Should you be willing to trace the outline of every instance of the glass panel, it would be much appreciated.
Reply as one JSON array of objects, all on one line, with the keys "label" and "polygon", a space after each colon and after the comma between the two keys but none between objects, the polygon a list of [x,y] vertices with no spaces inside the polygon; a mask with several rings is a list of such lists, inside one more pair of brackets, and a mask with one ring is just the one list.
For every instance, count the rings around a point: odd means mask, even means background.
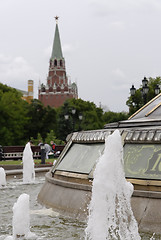
[{"label": "glass panel", "polygon": [[59,170],[71,172],[82,173],[89,174],[93,167],[96,161],[102,153],[104,149],[104,143],[92,144],[76,144],[75,142],[64,157],[60,163],[57,167],[56,170]]},{"label": "glass panel", "polygon": [[155,131],[154,133],[154,131],[149,131],[147,136],[147,140],[152,140],[154,136]]},{"label": "glass panel", "polygon": [[147,133],[147,131],[141,131],[141,136],[140,134],[139,140],[145,140]]},{"label": "glass panel", "polygon": [[155,135],[154,141],[155,140],[156,141],[160,141],[161,137],[161,131],[157,131]]},{"label": "glass panel", "polygon": [[125,173],[126,177],[130,178],[151,179],[161,179],[161,144],[125,144],[124,149],[124,165]]},{"label": "glass panel", "polygon": [[124,139],[128,141],[129,140],[131,140],[133,133],[134,132],[128,132],[126,138]]},{"label": "glass panel", "polygon": [[132,140],[136,141],[137,140],[138,140],[140,133],[140,131],[135,131],[133,135]]}]

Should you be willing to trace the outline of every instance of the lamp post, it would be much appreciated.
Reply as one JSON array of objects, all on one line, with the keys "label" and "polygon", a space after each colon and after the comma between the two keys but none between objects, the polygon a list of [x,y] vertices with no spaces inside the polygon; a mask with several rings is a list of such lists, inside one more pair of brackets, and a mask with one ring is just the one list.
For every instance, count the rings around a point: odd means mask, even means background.
[{"label": "lamp post", "polygon": [[[76,114],[75,116],[76,112],[76,110],[74,107],[71,111],[72,114],[71,115],[67,113],[64,115],[65,120],[69,120],[70,117],[72,117],[72,128],[74,129],[72,129],[74,133],[75,129],[75,118]],[[78,130],[82,129],[80,127],[80,122],[82,121],[83,117],[82,113],[79,113],[78,117],[79,121],[79,129]]]},{"label": "lamp post", "polygon": [[144,104],[148,103],[147,102],[147,96],[149,89],[148,85],[148,81],[145,76],[144,79],[142,81],[142,87],[143,85],[142,89],[142,93],[144,101]]},{"label": "lamp post", "polygon": [[158,95],[160,92],[160,86],[159,88],[158,83],[155,88],[155,95]]},{"label": "lamp post", "polygon": [[75,117],[74,116],[76,112],[76,109],[74,107],[71,112],[72,112],[73,117],[72,118],[73,122],[72,120],[73,128],[73,133],[75,129]]},{"label": "lamp post", "polygon": [[83,118],[83,116],[81,112],[79,115],[79,120],[82,120]]},{"label": "lamp post", "polygon": [[64,115],[65,120],[68,120],[69,119],[69,115],[67,114]]},{"label": "lamp post", "polygon": [[76,109],[73,108],[72,111],[73,116],[76,112]]},{"label": "lamp post", "polygon": [[80,112],[78,118],[79,116],[79,132],[81,129],[80,125],[82,124],[80,124],[83,118],[82,112],[81,114]]},{"label": "lamp post", "polygon": [[[149,91],[148,82],[147,78],[145,76],[144,79],[142,81],[142,90],[141,88],[142,97],[145,105],[147,102],[147,95]],[[136,92],[136,89],[133,84],[131,88],[130,87],[130,92],[131,96],[134,96]],[[154,89],[155,96],[156,94],[157,96],[160,92],[160,87],[157,85],[159,84],[157,84]]]},{"label": "lamp post", "polygon": [[147,78],[145,76],[143,80],[142,79],[142,84],[143,88],[147,86],[148,82]]},{"label": "lamp post", "polygon": [[131,96],[134,96],[136,91],[136,89],[133,84],[131,88],[130,87],[130,92]]}]

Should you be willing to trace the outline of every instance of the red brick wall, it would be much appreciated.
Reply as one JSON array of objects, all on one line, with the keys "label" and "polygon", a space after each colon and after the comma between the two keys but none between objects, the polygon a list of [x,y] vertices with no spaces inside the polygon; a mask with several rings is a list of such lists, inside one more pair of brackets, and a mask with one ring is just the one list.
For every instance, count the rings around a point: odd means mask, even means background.
[{"label": "red brick wall", "polygon": [[73,94],[47,94],[47,95],[45,94],[41,95],[43,94],[39,95],[39,99],[44,105],[45,106],[49,105],[49,106],[57,108],[58,107],[62,106],[64,102],[68,99],[70,99],[74,97]]}]

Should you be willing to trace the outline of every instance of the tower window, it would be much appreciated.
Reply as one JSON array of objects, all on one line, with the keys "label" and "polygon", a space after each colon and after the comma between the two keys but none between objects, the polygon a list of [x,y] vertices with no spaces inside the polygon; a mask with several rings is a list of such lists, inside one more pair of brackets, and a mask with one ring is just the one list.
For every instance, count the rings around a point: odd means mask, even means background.
[{"label": "tower window", "polygon": [[57,66],[57,60],[55,58],[54,62],[54,66]]},{"label": "tower window", "polygon": [[41,84],[41,92],[45,92],[46,90],[45,89],[45,85],[43,84]]},{"label": "tower window", "polygon": [[60,61],[60,65],[62,68],[63,64],[62,60],[60,60]]},{"label": "tower window", "polygon": [[49,87],[49,92],[53,92],[53,88],[51,87]]}]

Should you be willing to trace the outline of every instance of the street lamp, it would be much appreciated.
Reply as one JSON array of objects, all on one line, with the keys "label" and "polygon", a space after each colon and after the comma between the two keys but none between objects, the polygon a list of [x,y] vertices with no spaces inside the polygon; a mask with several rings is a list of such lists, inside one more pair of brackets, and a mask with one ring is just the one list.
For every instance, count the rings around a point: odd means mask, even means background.
[{"label": "street lamp", "polygon": [[83,118],[83,116],[80,112],[79,116],[79,120],[82,120]]},{"label": "street lamp", "polygon": [[142,93],[144,101],[144,104],[148,103],[147,102],[147,96],[149,89],[149,88],[146,84],[142,89]]},{"label": "street lamp", "polygon": [[148,85],[148,81],[146,77],[144,77],[144,79],[142,81],[142,92],[144,101],[144,105],[147,101],[147,96],[149,89]]},{"label": "street lamp", "polygon": [[130,87],[130,92],[131,96],[134,96],[136,91],[136,89],[133,84],[131,88]]},{"label": "street lamp", "polygon": [[67,114],[64,115],[65,120],[68,120],[69,119],[69,115]]},{"label": "street lamp", "polygon": [[72,111],[73,116],[76,112],[76,109],[73,108]]},{"label": "street lamp", "polygon": [[142,89],[143,95],[147,95],[149,90],[149,87],[147,85],[146,83],[145,87],[144,85]]},{"label": "street lamp", "polygon": [[[143,100],[144,98],[144,105],[147,101],[147,96],[149,89],[148,85],[148,81],[146,77],[144,77],[144,79],[142,81],[142,89],[141,89]],[[130,87],[130,92],[131,96],[134,96],[136,92],[136,89],[133,84],[131,88]],[[156,92],[158,92],[158,88],[156,88]],[[159,90],[160,92],[160,89]]]},{"label": "street lamp", "polygon": [[[142,81],[142,87],[141,91],[143,100],[144,100],[144,104],[148,103],[147,102],[147,95],[149,91],[148,82],[147,78],[145,76],[144,79]],[[130,92],[131,96],[134,96],[136,92],[136,89],[133,84],[131,88],[130,87]],[[154,89],[155,95],[158,95],[160,92],[160,87],[158,85],[158,83]]]},{"label": "street lamp", "polygon": [[78,115],[80,121],[79,122],[79,132],[81,129],[81,122],[83,118],[83,117],[82,113],[79,113],[79,117]]},{"label": "street lamp", "polygon": [[[74,115],[76,114],[76,110],[74,107],[71,111],[71,112],[73,116],[70,117],[72,117],[72,121],[73,131],[75,130],[75,116]],[[83,117],[82,113],[79,113],[78,117],[79,119],[79,131],[80,129],[80,121],[82,121]],[[69,120],[70,116],[67,112],[64,116],[65,120]]]},{"label": "street lamp", "polygon": [[135,88],[133,83],[132,86],[130,89],[130,96],[127,102],[127,104],[129,107],[129,113],[132,114],[144,105],[152,98],[159,94],[161,91],[161,87],[159,83],[160,83],[160,78],[152,79],[150,77],[150,82],[145,76],[142,81],[141,87],[138,89]]},{"label": "street lamp", "polygon": [[157,84],[154,90],[155,90],[155,94],[158,95],[160,92],[160,87],[157,85],[159,84]]},{"label": "street lamp", "polygon": [[147,78],[145,76],[144,79],[142,81],[143,88],[147,86],[148,82]]},{"label": "street lamp", "polygon": [[72,112],[73,118],[72,117],[73,123],[72,121],[73,125],[73,133],[75,129],[75,120],[74,116],[76,112],[76,109],[74,107],[71,112]]}]

